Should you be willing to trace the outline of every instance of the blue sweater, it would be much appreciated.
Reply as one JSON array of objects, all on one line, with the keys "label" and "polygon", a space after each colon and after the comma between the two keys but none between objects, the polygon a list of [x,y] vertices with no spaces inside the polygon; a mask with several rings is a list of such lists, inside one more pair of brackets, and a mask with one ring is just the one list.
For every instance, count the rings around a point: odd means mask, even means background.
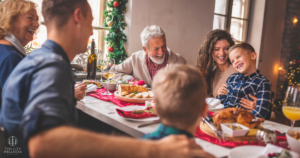
[{"label": "blue sweater", "polygon": [[6,45],[0,44],[0,108],[1,110],[2,100],[2,90],[6,81],[8,77],[16,66],[25,56],[17,51],[13,46]]}]

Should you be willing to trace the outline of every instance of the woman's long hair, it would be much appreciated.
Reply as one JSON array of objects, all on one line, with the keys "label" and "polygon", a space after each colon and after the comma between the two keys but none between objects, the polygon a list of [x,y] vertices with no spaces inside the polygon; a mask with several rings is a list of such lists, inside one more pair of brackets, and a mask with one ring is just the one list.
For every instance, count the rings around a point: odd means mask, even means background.
[{"label": "woman's long hair", "polygon": [[33,2],[25,0],[6,0],[0,3],[0,39],[4,38],[7,35],[12,32],[13,28],[13,20],[20,14],[25,13],[31,10],[32,9],[36,9],[37,7],[37,5]]},{"label": "woman's long hair", "polygon": [[[225,39],[230,45],[230,47],[234,45],[235,43],[230,33],[224,30],[217,29],[212,31],[207,35],[206,39],[202,45],[200,49],[199,54],[197,61],[197,65],[196,66],[205,78],[207,86],[207,93],[210,93],[211,91],[211,86],[212,78],[214,77],[213,72],[214,68],[216,65],[213,61],[212,54],[214,49],[214,45],[215,45],[217,41]],[[230,61],[228,57],[228,61],[230,64]]]}]

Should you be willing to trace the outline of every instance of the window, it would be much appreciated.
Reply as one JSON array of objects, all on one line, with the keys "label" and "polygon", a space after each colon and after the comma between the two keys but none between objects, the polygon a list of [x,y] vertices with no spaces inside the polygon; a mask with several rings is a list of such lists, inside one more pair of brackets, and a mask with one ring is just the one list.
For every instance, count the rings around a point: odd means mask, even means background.
[{"label": "window", "polygon": [[246,40],[248,26],[249,16],[250,4],[250,0],[215,0],[215,9],[214,13],[213,30],[218,29],[229,30],[232,35],[237,41],[241,42]]},{"label": "window", "polygon": [[[104,18],[103,12],[104,12],[106,5],[105,7],[106,0],[88,0],[92,10],[92,12],[94,19],[92,24],[94,29],[93,33],[94,34],[90,37],[89,42],[93,39],[95,40],[97,50],[96,53],[99,52],[97,55],[101,55],[105,53],[107,53],[107,47],[105,44],[104,40],[103,40],[107,33],[107,28],[102,27]],[[38,32],[34,38],[35,39],[26,46],[26,47],[35,48],[41,47],[42,44],[46,41],[47,37],[47,30],[45,26],[46,25],[41,24]],[[85,52],[84,54],[84,52],[81,54],[76,56],[72,62],[75,63],[82,65],[86,65],[86,57],[87,57],[89,53]],[[44,20],[41,13],[41,5],[43,0],[30,0],[38,4],[38,8],[37,11],[39,15],[41,21],[43,22]]]}]

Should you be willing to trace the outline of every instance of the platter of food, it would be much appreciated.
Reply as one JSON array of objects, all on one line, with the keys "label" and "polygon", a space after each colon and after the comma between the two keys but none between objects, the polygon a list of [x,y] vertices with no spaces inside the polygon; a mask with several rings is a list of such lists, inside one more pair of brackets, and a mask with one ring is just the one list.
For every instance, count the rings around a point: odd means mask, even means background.
[{"label": "platter of food", "polygon": [[[246,141],[253,142],[257,142],[256,137],[256,133],[259,129],[263,129],[263,128],[260,124],[264,122],[264,119],[255,119],[255,117],[248,111],[244,109],[240,108],[228,108],[219,111],[214,114],[213,120],[216,127],[221,128],[221,124],[225,125],[229,128],[233,127],[232,128],[233,132],[235,130],[239,130],[239,128],[233,126],[229,126],[230,123],[234,123],[242,125],[240,127],[244,127],[249,128],[248,132],[243,136],[233,137],[227,134],[226,135],[229,141],[237,142]],[[200,125],[200,129],[205,133],[211,136],[216,137],[214,131],[210,128],[208,124],[201,122]]]},{"label": "platter of food", "polygon": [[152,91],[148,91],[146,87],[134,85],[119,84],[118,89],[118,91],[115,91],[114,94],[116,98],[122,101],[134,103],[145,103],[145,101],[150,101],[154,99],[154,95]]}]

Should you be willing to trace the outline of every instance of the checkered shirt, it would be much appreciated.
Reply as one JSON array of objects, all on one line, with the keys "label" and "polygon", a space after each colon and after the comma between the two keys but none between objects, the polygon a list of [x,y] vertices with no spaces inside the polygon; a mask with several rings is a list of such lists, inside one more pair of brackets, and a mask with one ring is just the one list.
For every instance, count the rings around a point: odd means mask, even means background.
[{"label": "checkered shirt", "polygon": [[161,69],[165,67],[166,67],[169,55],[169,54],[167,51],[165,54],[165,58],[163,63],[162,64],[158,64],[156,68],[153,63],[148,56],[148,55],[146,56],[147,60],[147,67],[148,67],[151,78],[152,79],[153,79],[157,72]]},{"label": "checkered shirt", "polygon": [[176,128],[168,126],[162,125],[164,124],[159,124],[158,128],[152,133],[147,134],[142,137],[142,139],[144,139],[157,140],[165,137],[169,135],[185,135],[189,138],[193,138],[194,136],[190,133],[184,130],[180,130]]},{"label": "checkered shirt", "polygon": [[253,95],[253,96],[257,97],[257,102],[256,109],[252,111],[252,114],[257,117],[268,119],[269,119],[271,113],[272,105],[272,100],[271,83],[265,76],[261,75],[259,70],[256,71],[256,72],[248,76],[244,76],[243,74],[239,73],[232,74],[226,81],[228,94],[226,95],[222,95],[217,99],[220,99],[225,108],[234,107],[241,107],[240,102],[241,98],[244,98],[248,100],[253,101],[249,96],[249,94]]}]

